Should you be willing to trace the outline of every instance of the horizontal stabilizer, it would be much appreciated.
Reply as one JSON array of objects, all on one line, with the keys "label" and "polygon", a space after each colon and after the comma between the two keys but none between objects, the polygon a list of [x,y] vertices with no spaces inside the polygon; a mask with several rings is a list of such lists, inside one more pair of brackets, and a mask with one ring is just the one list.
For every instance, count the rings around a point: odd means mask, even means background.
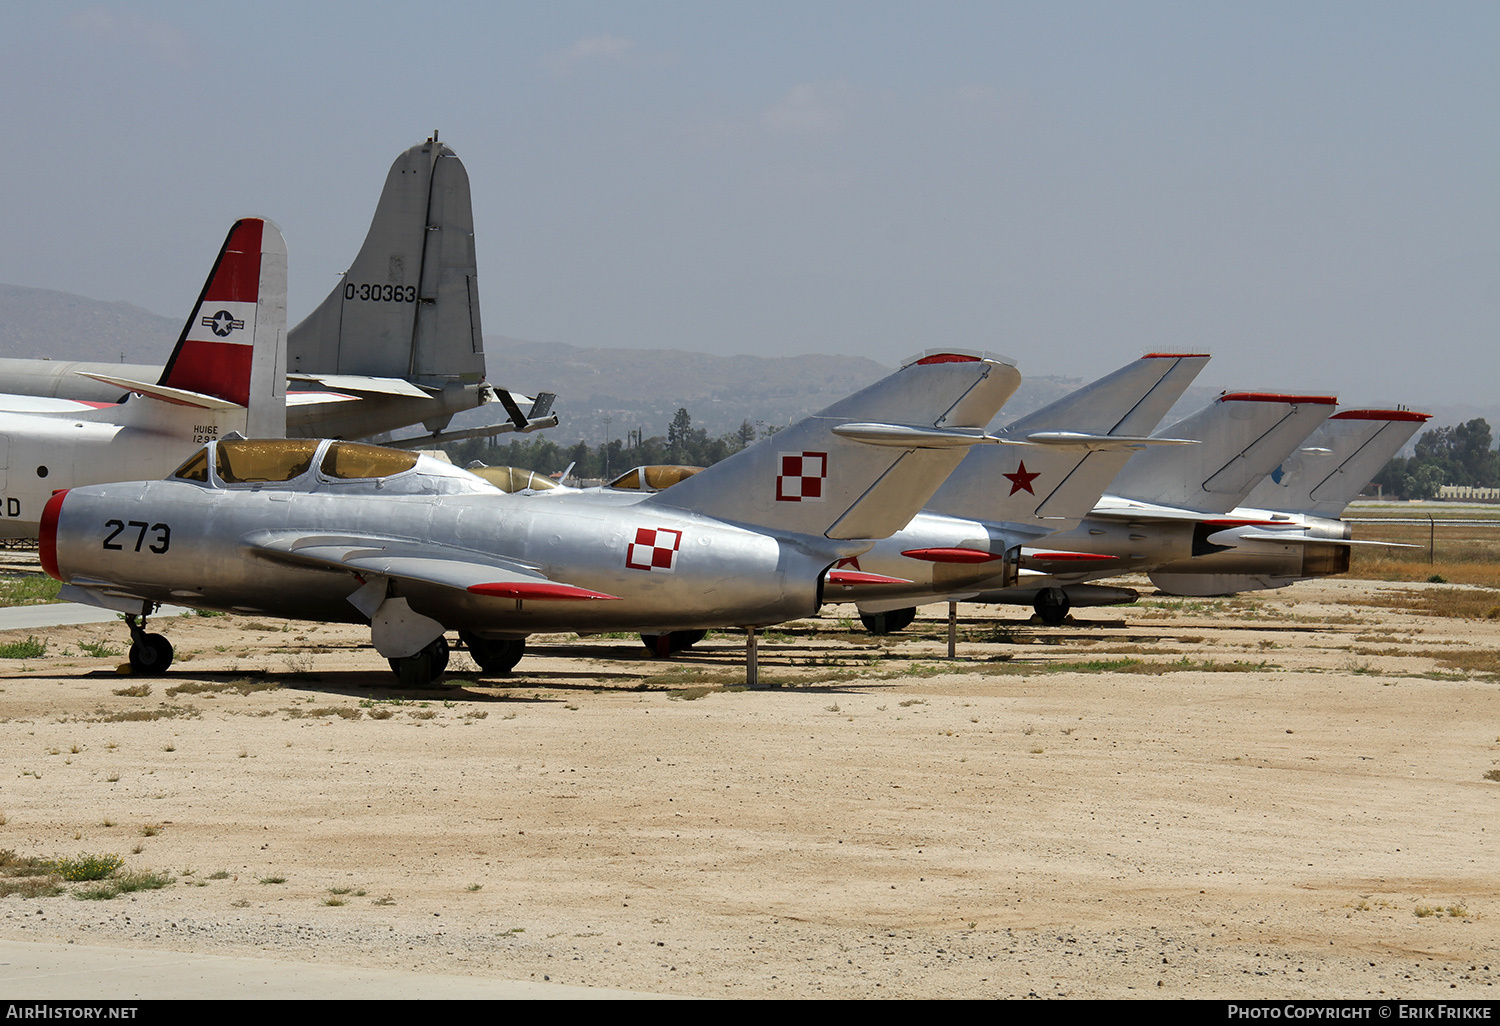
[{"label": "horizontal stabilizer", "polygon": [[[1206,523],[1223,528],[1254,525],[1272,525],[1278,521],[1261,518],[1207,517],[1201,512],[1190,509],[1134,502],[1107,495],[1092,512],[1091,517],[1132,524],[1175,523]],[[1285,518],[1288,524],[1292,523],[1291,519]]]},{"label": "horizontal stabilizer", "polygon": [[135,393],[175,405],[189,406],[207,409],[242,409],[241,404],[214,396],[191,391],[88,372],[81,372],[85,376]]},{"label": "horizontal stabilizer", "polygon": [[480,427],[437,432],[432,434],[385,441],[379,444],[389,448],[410,449],[422,448],[438,444],[509,433],[529,433],[556,427],[560,421],[555,414],[539,419],[530,419],[524,428],[518,429],[509,422],[487,425]]},{"label": "horizontal stabilizer", "polygon": [[933,449],[961,447],[984,443],[998,443],[1002,440],[979,429],[945,429],[906,424],[850,423],[833,427],[832,432],[841,437],[869,444],[908,449],[916,448]]},{"label": "horizontal stabilizer", "polygon": [[287,375],[289,380],[320,385],[325,388],[336,391],[375,395],[395,395],[426,399],[433,398],[434,390],[425,389],[403,379],[396,378],[341,374],[325,374],[292,373]]},{"label": "horizontal stabilizer", "polygon": [[1400,543],[1375,540],[1360,540],[1311,536],[1290,531],[1284,533],[1263,531],[1248,531],[1230,535],[1217,534],[1209,537],[1209,541],[1215,544],[1232,544],[1235,540],[1248,541],[1260,541],[1284,544],[1304,542],[1327,545],[1346,546],[1376,546],[1422,548],[1427,546],[1405,543]]},{"label": "horizontal stabilizer", "polygon": [[1189,445],[1199,444],[1197,439],[1160,438],[1152,436],[1136,436],[1102,435],[1065,431],[1032,432],[1025,436],[1025,441],[1034,445],[1043,445],[1052,448],[1082,451],[1117,451],[1135,450],[1152,446]]}]

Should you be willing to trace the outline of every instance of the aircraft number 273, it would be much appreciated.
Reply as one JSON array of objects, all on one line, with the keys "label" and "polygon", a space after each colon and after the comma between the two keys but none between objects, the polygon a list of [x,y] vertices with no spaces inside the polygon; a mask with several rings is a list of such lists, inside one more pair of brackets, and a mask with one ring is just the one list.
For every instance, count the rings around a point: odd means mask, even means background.
[{"label": "aircraft number 273", "polygon": [[123,522],[117,519],[109,519],[104,526],[114,528],[103,540],[102,548],[109,550],[123,550],[129,542],[128,535],[124,540],[124,545],[114,540],[130,528],[138,529],[137,536],[134,542],[134,551],[140,553],[148,531],[154,532],[154,542],[146,546],[149,551],[159,554],[166,553],[170,544],[170,527],[162,522],[152,525],[138,521]]}]

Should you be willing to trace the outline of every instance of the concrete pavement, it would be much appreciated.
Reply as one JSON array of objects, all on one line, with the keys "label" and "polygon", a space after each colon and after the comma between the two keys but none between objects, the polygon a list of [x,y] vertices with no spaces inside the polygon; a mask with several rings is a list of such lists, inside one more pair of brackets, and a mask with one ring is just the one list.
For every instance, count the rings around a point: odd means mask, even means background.
[{"label": "concrete pavement", "polygon": [[472,1000],[592,1000],[663,999],[671,995],[557,984],[543,981],[517,981],[316,964],[143,949],[125,949],[69,944],[0,941],[0,993],[6,1002],[45,1001],[109,1001],[290,999],[369,1000],[451,999]]}]

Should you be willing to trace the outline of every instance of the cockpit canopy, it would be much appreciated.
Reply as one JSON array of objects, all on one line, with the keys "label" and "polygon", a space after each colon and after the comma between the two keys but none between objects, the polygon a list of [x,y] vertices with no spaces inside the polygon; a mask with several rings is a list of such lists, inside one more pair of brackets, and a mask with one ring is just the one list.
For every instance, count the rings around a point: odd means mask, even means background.
[{"label": "cockpit canopy", "polygon": [[171,475],[172,479],[220,487],[295,485],[295,490],[307,491],[343,486],[340,490],[422,493],[494,492],[498,489],[468,472],[437,459],[411,452],[340,440],[277,439],[229,439],[213,442],[196,452]]},{"label": "cockpit canopy", "polygon": [[487,466],[471,464],[468,469],[472,473],[508,493],[545,491],[554,490],[559,487],[558,483],[538,472],[510,466]]},{"label": "cockpit canopy", "polygon": [[660,491],[700,472],[703,468],[694,466],[678,465],[648,465],[632,469],[609,483],[606,487],[619,490]]}]

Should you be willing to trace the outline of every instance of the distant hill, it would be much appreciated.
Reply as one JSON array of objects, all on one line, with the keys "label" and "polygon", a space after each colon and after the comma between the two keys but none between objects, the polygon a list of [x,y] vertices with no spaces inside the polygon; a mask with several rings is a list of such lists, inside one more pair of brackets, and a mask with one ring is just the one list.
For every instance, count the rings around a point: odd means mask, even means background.
[{"label": "distant hill", "polygon": [[[780,427],[823,408],[891,373],[895,369],[866,358],[822,355],[786,357],[726,356],[671,350],[589,349],[557,343],[540,343],[490,336],[485,340],[489,380],[529,395],[539,390],[556,392],[561,425],[546,434],[555,441],[601,443],[608,416],[610,436],[624,438],[627,432],[641,428],[646,437],[663,434],[679,407],[688,409],[694,424],[715,437],[735,430],[745,421]],[[1082,379],[1047,377],[1027,379],[999,417],[1002,423],[1056,399],[1082,384]],[[504,414],[479,409],[454,419],[454,427],[499,422]]]},{"label": "distant hill", "polygon": [[6,357],[134,363],[165,363],[181,330],[182,320],[166,318],[125,302],[103,302],[64,292],[0,284],[0,354]]},{"label": "distant hill", "polygon": [[[820,409],[891,372],[892,368],[861,357],[814,355],[791,357],[719,356],[685,351],[587,348],[490,336],[485,339],[489,380],[524,393],[555,391],[561,425],[549,433],[556,442],[603,441],[606,416],[613,438],[640,427],[649,436],[663,434],[678,408],[687,408],[697,426],[716,436],[737,429],[744,420],[780,426]],[[183,323],[123,302],[105,302],[57,291],[0,284],[0,356],[154,364],[165,363]],[[1113,368],[1086,367],[1076,376],[1028,376],[996,421],[1001,425],[1048,403]],[[1488,407],[1426,404],[1413,397],[1408,405],[1433,414],[1432,426],[1447,426],[1483,416],[1500,433],[1500,405]],[[1212,365],[1164,423],[1170,423],[1210,400],[1217,391]],[[456,417],[454,426],[476,426],[505,419],[497,406]]]}]

